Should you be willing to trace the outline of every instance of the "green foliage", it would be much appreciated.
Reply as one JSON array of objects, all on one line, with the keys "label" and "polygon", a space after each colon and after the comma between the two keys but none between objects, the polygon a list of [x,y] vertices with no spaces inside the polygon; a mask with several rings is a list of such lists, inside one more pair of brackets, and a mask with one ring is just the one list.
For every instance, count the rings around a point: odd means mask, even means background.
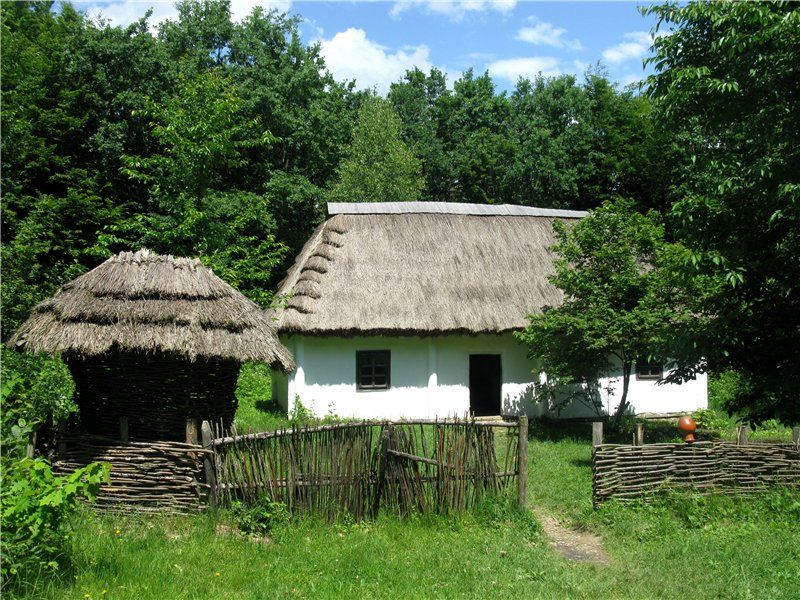
[{"label": "green foliage", "polygon": [[1,391],[0,396],[3,412],[2,423],[15,423],[19,418],[34,423],[43,421],[50,413],[56,420],[64,418],[76,408],[72,400],[74,384],[66,366],[60,359],[46,356],[15,352],[6,350],[2,355],[0,380]]},{"label": "green foliage", "polygon": [[676,310],[670,301],[670,290],[661,273],[662,266],[669,261],[670,253],[659,216],[653,212],[643,215],[636,212],[632,202],[620,199],[614,202],[607,202],[574,225],[569,226],[559,221],[553,221],[558,241],[553,250],[557,255],[552,283],[565,293],[562,305],[531,316],[529,325],[517,337],[530,348],[530,356],[540,361],[539,365],[551,383],[583,387],[587,394],[597,393],[596,384],[599,377],[612,374],[623,376],[623,388],[616,414],[619,419],[627,407],[628,385],[636,360],[645,357],[663,358],[662,349],[674,324],[689,317]]},{"label": "green foliage", "polygon": [[257,503],[247,504],[237,501],[233,502],[230,509],[231,515],[237,528],[245,534],[257,537],[263,537],[269,534],[277,526],[288,523],[290,519],[289,509],[282,503],[274,501],[263,495]]},{"label": "green foliage", "polygon": [[13,587],[21,582],[56,572],[68,541],[69,531],[69,517],[77,511],[81,499],[93,500],[102,484],[109,481],[109,465],[102,463],[93,463],[68,475],[60,477],[54,476],[48,463],[43,459],[14,459],[4,458],[2,465],[3,475],[0,509],[3,523],[2,550],[2,579]]},{"label": "green foliage", "polygon": [[349,202],[404,201],[418,200],[424,184],[421,174],[421,164],[401,139],[401,122],[388,101],[378,98],[372,98],[365,101],[359,110],[353,130],[353,138],[350,144],[342,148],[343,158],[338,171],[338,178],[328,195],[328,201]]},{"label": "green foliage", "polygon": [[660,118],[684,132],[692,166],[673,182],[680,196],[671,211],[675,232],[688,249],[682,268],[685,278],[701,281],[694,303],[697,323],[682,335],[692,343],[680,343],[674,354],[682,370],[690,375],[698,362],[717,372],[730,368],[739,373],[742,383],[736,395],[729,398],[724,407],[753,422],[774,417],[786,423],[800,422],[800,337],[800,182],[800,155],[794,151],[800,129],[800,99],[796,93],[800,72],[800,9],[794,3],[791,2],[655,4],[644,12],[656,16],[659,28],[672,30],[654,41],[655,55],[649,60],[656,72],[646,81]]},{"label": "green foliage", "polygon": [[697,427],[701,429],[714,430],[720,430],[729,427],[731,424],[731,418],[726,414],[714,409],[708,408],[710,409],[703,409],[693,412],[692,415]]}]

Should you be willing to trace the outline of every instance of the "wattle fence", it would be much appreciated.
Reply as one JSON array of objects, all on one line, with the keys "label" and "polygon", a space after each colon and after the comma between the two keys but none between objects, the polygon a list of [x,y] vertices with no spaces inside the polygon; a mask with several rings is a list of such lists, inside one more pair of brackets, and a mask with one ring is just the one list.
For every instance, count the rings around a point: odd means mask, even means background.
[{"label": "wattle fence", "polygon": [[517,500],[524,502],[525,486],[526,454],[519,451],[527,445],[527,419],[520,422],[444,421],[366,422],[340,424],[243,435],[226,434],[217,428],[212,439],[210,425],[203,423],[203,443],[207,452],[204,457],[212,501],[227,507],[234,501],[255,502],[264,497],[284,503],[292,513],[307,512],[331,518],[346,512],[356,519],[375,516],[381,508],[403,515],[418,511],[444,513],[468,509],[488,496],[507,493],[516,485]]},{"label": "wattle fence", "polygon": [[634,445],[602,444],[602,425],[596,423],[592,457],[593,481],[593,498],[595,505],[613,498],[622,501],[646,498],[662,490],[679,488],[690,489],[694,494],[723,493],[743,495],[759,493],[771,486],[785,486],[800,490],[800,437],[796,428],[794,443],[748,443],[745,429],[741,429],[737,442],[705,441],[691,443],[670,443],[644,444],[642,430],[640,426]]},{"label": "wattle fence", "polygon": [[443,421],[359,422],[303,427],[241,435],[205,421],[186,420],[186,441],[129,441],[127,419],[120,418],[118,437],[90,435],[62,424],[51,436],[32,434],[27,454],[41,453],[51,456],[55,473],[66,474],[97,460],[110,463],[112,482],[102,487],[96,505],[100,510],[194,512],[215,505],[226,507],[237,501],[253,503],[266,499],[284,503],[293,514],[308,513],[333,519],[346,513],[356,519],[375,516],[381,508],[403,516],[413,512],[445,513],[466,510],[488,497],[516,492],[517,502],[525,503],[527,475],[527,417],[514,421],[447,420]]}]

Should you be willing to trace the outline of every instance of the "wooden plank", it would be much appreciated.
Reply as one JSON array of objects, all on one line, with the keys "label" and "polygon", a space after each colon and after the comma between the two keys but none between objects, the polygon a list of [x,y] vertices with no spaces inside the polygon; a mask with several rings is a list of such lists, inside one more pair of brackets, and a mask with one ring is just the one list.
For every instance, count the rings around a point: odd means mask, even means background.
[{"label": "wooden plank", "polygon": [[189,417],[186,421],[186,444],[196,445],[198,442],[198,424],[195,418]]},{"label": "wooden plank", "polygon": [[519,417],[518,444],[518,506],[523,509],[526,505],[527,485],[527,477],[528,471],[527,467],[528,449],[528,417],[524,415]]}]

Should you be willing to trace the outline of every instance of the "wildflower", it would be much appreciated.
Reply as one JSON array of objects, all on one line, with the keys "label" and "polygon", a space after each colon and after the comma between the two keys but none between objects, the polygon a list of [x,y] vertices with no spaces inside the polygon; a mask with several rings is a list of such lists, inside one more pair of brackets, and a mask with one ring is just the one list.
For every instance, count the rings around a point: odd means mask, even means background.
[{"label": "wildflower", "polygon": [[121,534],[121,530],[119,529],[115,529],[115,533],[116,535],[120,535]]},{"label": "wildflower", "polygon": [[217,577],[221,576],[221,573],[220,572],[216,572],[215,575]]}]

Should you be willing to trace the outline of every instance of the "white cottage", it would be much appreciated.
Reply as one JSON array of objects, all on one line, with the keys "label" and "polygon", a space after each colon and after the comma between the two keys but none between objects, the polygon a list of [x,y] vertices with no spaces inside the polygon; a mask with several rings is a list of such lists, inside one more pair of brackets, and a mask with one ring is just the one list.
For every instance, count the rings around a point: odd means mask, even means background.
[{"label": "white cottage", "polygon": [[[533,401],[533,390],[539,379],[535,363],[512,334],[526,325],[526,316],[561,302],[561,292],[548,282],[552,268],[553,219],[578,220],[584,212],[513,206],[426,202],[402,203],[329,203],[329,218],[314,232],[278,289],[285,303],[275,316],[282,343],[293,351],[297,367],[291,374],[273,373],[273,395],[284,408],[292,410],[296,399],[319,416],[332,413],[341,417],[401,419],[475,415],[592,416],[596,412],[578,401],[557,412],[554,407]],[[692,411],[707,406],[706,376],[683,384],[655,385],[663,373],[661,365],[641,365],[630,383],[629,398],[634,412],[663,413]],[[603,410],[611,413],[620,399],[621,376],[601,381]]]}]

